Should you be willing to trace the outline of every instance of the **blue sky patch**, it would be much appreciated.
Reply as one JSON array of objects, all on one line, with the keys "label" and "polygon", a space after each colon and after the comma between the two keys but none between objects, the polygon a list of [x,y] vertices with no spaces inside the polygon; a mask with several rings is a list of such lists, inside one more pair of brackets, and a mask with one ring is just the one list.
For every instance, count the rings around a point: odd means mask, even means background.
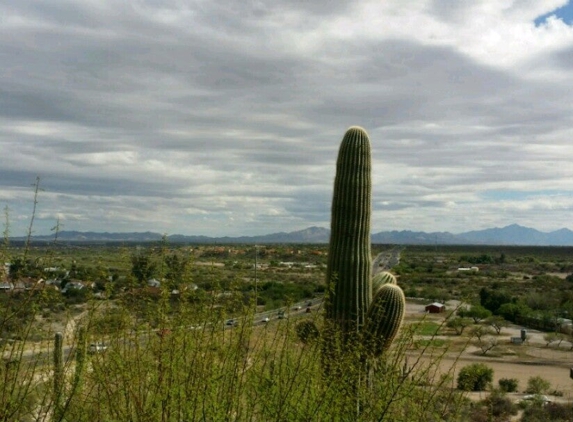
[{"label": "blue sky patch", "polygon": [[570,0],[567,4],[544,15],[540,16],[534,20],[535,26],[539,26],[544,24],[549,17],[553,15],[562,20],[569,25],[573,25],[573,4]]}]

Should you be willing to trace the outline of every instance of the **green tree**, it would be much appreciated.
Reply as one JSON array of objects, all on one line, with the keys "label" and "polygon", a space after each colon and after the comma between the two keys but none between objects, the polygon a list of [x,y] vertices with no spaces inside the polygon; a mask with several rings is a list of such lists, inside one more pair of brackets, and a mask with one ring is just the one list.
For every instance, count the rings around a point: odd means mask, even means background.
[{"label": "green tree", "polygon": [[446,324],[447,327],[452,329],[455,331],[457,335],[462,335],[464,330],[469,326],[472,325],[472,320],[468,318],[465,318],[458,317],[450,319],[449,319]]},{"label": "green tree", "polygon": [[131,260],[132,266],[131,273],[140,284],[142,284],[154,276],[156,272],[157,266],[149,252],[145,252],[132,255]]},{"label": "green tree", "polygon": [[484,364],[476,363],[463,367],[460,371],[457,378],[457,388],[464,391],[484,391],[493,379],[493,369]]},{"label": "green tree", "polygon": [[528,306],[521,302],[516,303],[506,303],[500,306],[498,310],[499,315],[500,315],[505,319],[510,321],[515,322],[521,317],[528,316],[532,311]]},{"label": "green tree", "polygon": [[509,324],[503,317],[496,315],[494,315],[488,318],[487,318],[485,322],[494,329],[497,335],[499,335],[500,334],[502,329],[508,326]]},{"label": "green tree", "polygon": [[165,277],[170,289],[176,289],[182,283],[186,280],[187,271],[189,262],[189,259],[181,257],[179,253],[171,253],[170,255],[166,256],[165,260],[166,268],[167,266]]},{"label": "green tree", "polygon": [[467,317],[473,319],[476,324],[485,319],[486,319],[492,315],[491,311],[478,304],[472,305],[470,309],[462,309],[458,310],[458,315],[462,317]]}]

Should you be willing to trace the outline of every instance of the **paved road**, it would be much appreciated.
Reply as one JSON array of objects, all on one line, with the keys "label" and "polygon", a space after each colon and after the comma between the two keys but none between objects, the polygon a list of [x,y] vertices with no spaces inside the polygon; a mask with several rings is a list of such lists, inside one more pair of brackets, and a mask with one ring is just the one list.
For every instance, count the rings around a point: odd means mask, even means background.
[{"label": "paved road", "polygon": [[[278,313],[283,312],[286,317],[293,316],[309,312],[316,312],[320,310],[323,300],[321,297],[296,303],[289,308],[283,307],[276,309],[255,314],[253,318],[253,324],[257,325],[267,323],[267,317],[269,321],[276,319],[280,319]],[[388,270],[399,263],[402,247],[394,247],[378,254],[373,261],[372,268],[372,275]],[[46,364],[51,361],[53,352],[46,350],[36,350],[25,350],[21,358],[26,361],[39,360]],[[66,360],[72,348],[69,346],[64,346],[63,351]],[[225,323],[225,328],[231,328],[236,324],[229,324]],[[239,321],[239,318],[231,318],[228,320]]]},{"label": "paved road", "polygon": [[382,252],[377,255],[373,261],[372,268],[372,275],[375,275],[380,272],[389,270],[400,262],[400,255],[402,247],[397,246]]}]

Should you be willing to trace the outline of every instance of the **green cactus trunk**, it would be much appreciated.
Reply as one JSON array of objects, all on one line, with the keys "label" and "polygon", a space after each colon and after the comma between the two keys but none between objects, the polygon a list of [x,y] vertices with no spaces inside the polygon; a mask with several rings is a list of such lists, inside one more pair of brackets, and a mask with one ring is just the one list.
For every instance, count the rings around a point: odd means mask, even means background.
[{"label": "green cactus trunk", "polygon": [[351,127],[346,133],[341,143],[338,156],[332,206],[331,232],[327,270],[327,283],[331,287],[326,305],[326,318],[344,333],[358,332],[364,323],[367,309],[372,297],[370,279],[371,271],[370,226],[371,202],[371,154],[370,143],[367,133],[359,127]]},{"label": "green cactus trunk", "polygon": [[[405,298],[392,273],[382,273],[371,279],[372,267],[370,229],[371,207],[371,154],[369,137],[360,127],[350,127],[343,138],[338,155],[332,206],[331,233],[326,277],[329,288],[325,303],[326,320],[323,332],[322,355],[324,374],[329,380],[344,384],[347,392],[358,394],[361,385],[371,385],[373,364],[390,346],[402,322],[405,306]],[[360,414],[360,401],[356,395],[357,414]]]},{"label": "green cactus trunk", "polygon": [[64,389],[64,380],[63,357],[63,334],[59,332],[55,333],[54,346],[54,353],[53,357],[54,365],[54,372],[53,379],[54,383],[53,390],[53,404],[54,408],[53,413],[53,420],[56,421],[61,420],[62,414],[62,397]]},{"label": "green cactus trunk", "polygon": [[76,394],[80,386],[82,377],[86,362],[87,344],[87,333],[85,327],[80,327],[78,331],[78,338],[76,348],[76,363],[71,395]]}]

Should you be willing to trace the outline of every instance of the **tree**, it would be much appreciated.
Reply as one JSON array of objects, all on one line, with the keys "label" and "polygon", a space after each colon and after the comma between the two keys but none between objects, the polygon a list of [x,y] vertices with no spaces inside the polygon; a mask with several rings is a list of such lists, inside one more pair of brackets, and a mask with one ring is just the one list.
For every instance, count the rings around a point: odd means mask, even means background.
[{"label": "tree", "polygon": [[464,391],[484,391],[493,379],[493,369],[484,364],[476,363],[463,367],[460,371],[457,378],[457,388]]},{"label": "tree", "polygon": [[450,319],[446,322],[446,327],[454,329],[457,335],[462,335],[465,328],[471,325],[472,324],[472,320],[468,318],[465,318],[458,317]]},{"label": "tree", "polygon": [[481,350],[483,355],[497,346],[497,338],[492,338],[491,336],[493,332],[490,327],[486,326],[475,326],[471,331],[471,335],[477,339],[477,345]]},{"label": "tree", "polygon": [[492,312],[480,305],[472,305],[470,309],[460,309],[457,314],[461,317],[465,317],[472,318],[476,324],[492,315]]},{"label": "tree", "polygon": [[165,277],[171,289],[176,289],[180,284],[184,282],[186,277],[189,260],[185,258],[180,257],[178,253],[172,253],[165,258],[167,269]]},{"label": "tree", "polygon": [[491,326],[495,331],[498,336],[500,334],[502,329],[508,326],[509,324],[503,317],[496,315],[490,316],[492,317],[487,318],[485,322]]},{"label": "tree", "polygon": [[156,271],[156,265],[153,261],[150,253],[149,252],[132,255],[131,259],[132,265],[132,274],[137,280],[141,284],[153,277]]},{"label": "tree", "polygon": [[480,291],[480,304],[485,308],[491,311],[492,313],[497,314],[500,307],[504,304],[512,302],[512,298],[509,294],[502,291],[491,290],[484,287]]},{"label": "tree", "polygon": [[525,316],[531,313],[532,311],[528,306],[521,302],[515,303],[506,303],[500,306],[498,310],[499,315],[501,315],[504,319],[515,322],[521,317]]}]

